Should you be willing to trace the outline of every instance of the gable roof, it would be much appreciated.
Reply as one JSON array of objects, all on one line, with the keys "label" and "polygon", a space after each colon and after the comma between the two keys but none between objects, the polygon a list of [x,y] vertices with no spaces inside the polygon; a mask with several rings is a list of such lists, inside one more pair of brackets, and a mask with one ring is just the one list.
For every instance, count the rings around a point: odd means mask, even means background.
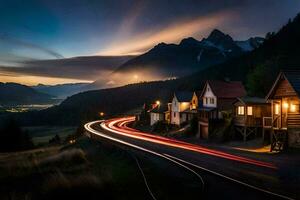
[{"label": "gable roof", "polygon": [[205,93],[205,91],[208,84],[216,97],[221,98],[233,98],[242,97],[246,95],[246,91],[241,81],[229,81],[211,80],[207,80],[201,95],[202,98]]},{"label": "gable roof", "polygon": [[150,110],[149,112],[156,113],[163,113],[167,111],[168,111],[168,105],[166,104],[163,104],[159,105]]},{"label": "gable roof", "polygon": [[246,105],[247,104],[268,104],[264,98],[256,97],[252,97],[247,96],[243,97],[238,97],[236,101],[233,103],[240,102]]},{"label": "gable roof", "polygon": [[192,99],[194,92],[189,92],[186,91],[182,92],[175,92],[174,94],[179,102],[190,102]]},{"label": "gable roof", "polygon": [[284,70],[280,72],[275,81],[267,96],[266,97],[267,101],[269,99],[271,95],[275,92],[276,87],[281,79],[284,78],[287,80],[296,93],[297,93],[298,97],[300,97],[300,70]]}]

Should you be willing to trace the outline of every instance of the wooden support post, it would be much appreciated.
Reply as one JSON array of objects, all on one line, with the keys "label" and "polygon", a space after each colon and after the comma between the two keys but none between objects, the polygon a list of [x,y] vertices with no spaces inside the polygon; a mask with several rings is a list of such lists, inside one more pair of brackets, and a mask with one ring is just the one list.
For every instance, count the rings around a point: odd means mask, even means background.
[{"label": "wooden support post", "polygon": [[244,143],[245,141],[246,143],[247,135],[247,127],[245,127],[243,133],[244,138],[243,136]]},{"label": "wooden support post", "polygon": [[262,133],[262,144],[264,144],[265,138],[265,128],[263,128]]},{"label": "wooden support post", "polygon": [[272,153],[273,149],[273,135],[274,131],[272,127],[271,134],[271,138],[270,136],[271,142],[270,150]]}]

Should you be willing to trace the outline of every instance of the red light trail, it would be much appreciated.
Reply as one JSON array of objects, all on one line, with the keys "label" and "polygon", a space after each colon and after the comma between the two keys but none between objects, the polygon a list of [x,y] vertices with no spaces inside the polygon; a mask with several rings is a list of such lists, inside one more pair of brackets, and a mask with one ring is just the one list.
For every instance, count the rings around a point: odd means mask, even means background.
[{"label": "red light trail", "polygon": [[273,164],[244,157],[231,154],[216,150],[211,149],[204,147],[177,140],[160,136],[154,135],[136,130],[127,126],[127,125],[136,119],[133,117],[127,117],[123,118],[120,118],[108,120],[102,123],[101,126],[104,129],[117,134],[128,137],[136,139],[154,143],[187,150],[209,155],[223,158],[249,164],[275,169],[278,168]]}]

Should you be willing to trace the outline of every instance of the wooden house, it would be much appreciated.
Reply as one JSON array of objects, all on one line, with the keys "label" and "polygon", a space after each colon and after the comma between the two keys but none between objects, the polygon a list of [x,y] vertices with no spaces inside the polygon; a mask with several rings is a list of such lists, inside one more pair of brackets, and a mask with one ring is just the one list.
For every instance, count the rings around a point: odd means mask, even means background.
[{"label": "wooden house", "polygon": [[[170,108],[170,123],[176,125],[182,125],[182,124],[187,122],[192,119],[193,113],[189,111],[196,110],[198,106],[198,98],[195,92],[176,92],[173,97],[172,102]],[[194,112],[195,115],[198,112]]]},{"label": "wooden house", "polygon": [[238,97],[236,101],[234,103],[234,114],[233,121],[236,131],[242,134],[244,142],[245,141],[246,141],[248,136],[252,134],[256,134],[255,135],[263,130],[263,116],[271,116],[271,109],[270,104],[265,101],[265,99],[256,97]]},{"label": "wooden house", "polygon": [[300,147],[300,82],[300,70],[295,70],[291,71],[282,71],[278,76],[267,96],[266,100],[271,103],[271,117],[265,117],[265,121],[268,122],[264,127],[266,129],[270,128],[272,133],[271,140],[271,150],[282,150],[285,146],[294,147]]},{"label": "wooden house", "polygon": [[206,139],[208,138],[210,121],[224,118],[223,117],[223,112],[226,111],[232,112],[233,104],[236,100],[236,98],[245,96],[246,92],[242,83],[235,81],[227,81],[209,80],[208,82],[207,80],[200,96],[202,100],[202,105],[200,105],[198,109],[199,115],[199,129],[198,127],[200,137]]}]

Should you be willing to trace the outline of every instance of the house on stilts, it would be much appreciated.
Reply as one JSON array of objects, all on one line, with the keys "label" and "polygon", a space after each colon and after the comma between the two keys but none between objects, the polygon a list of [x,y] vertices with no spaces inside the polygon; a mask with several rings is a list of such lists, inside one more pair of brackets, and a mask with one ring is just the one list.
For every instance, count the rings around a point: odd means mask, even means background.
[{"label": "house on stilts", "polygon": [[210,127],[212,127],[213,122],[218,120],[222,120],[224,117],[224,113],[231,113],[232,111],[233,104],[238,97],[242,97],[246,95],[246,91],[243,86],[242,82],[236,81],[229,81],[211,80],[207,80],[200,96],[200,99],[202,99],[202,102],[198,109],[198,114],[199,118],[198,125],[198,134],[200,138],[204,139],[208,139],[210,136]]},{"label": "house on stilts", "polygon": [[264,129],[265,131],[269,130],[271,134],[271,151],[279,151],[283,149],[288,146],[291,147],[300,147],[300,70],[294,70],[290,71],[282,71],[278,76],[267,96],[266,100],[271,103],[271,117],[264,117]]},{"label": "house on stilts", "polygon": [[253,97],[249,97],[245,96],[247,97],[240,97],[233,103],[234,107],[233,116],[233,122],[236,132],[240,133],[242,136],[244,141],[246,141],[249,136],[253,134],[256,136],[259,132],[261,134],[263,131],[263,124],[264,122],[263,117],[266,116],[271,116],[271,108],[270,103],[267,103],[264,98]]}]

